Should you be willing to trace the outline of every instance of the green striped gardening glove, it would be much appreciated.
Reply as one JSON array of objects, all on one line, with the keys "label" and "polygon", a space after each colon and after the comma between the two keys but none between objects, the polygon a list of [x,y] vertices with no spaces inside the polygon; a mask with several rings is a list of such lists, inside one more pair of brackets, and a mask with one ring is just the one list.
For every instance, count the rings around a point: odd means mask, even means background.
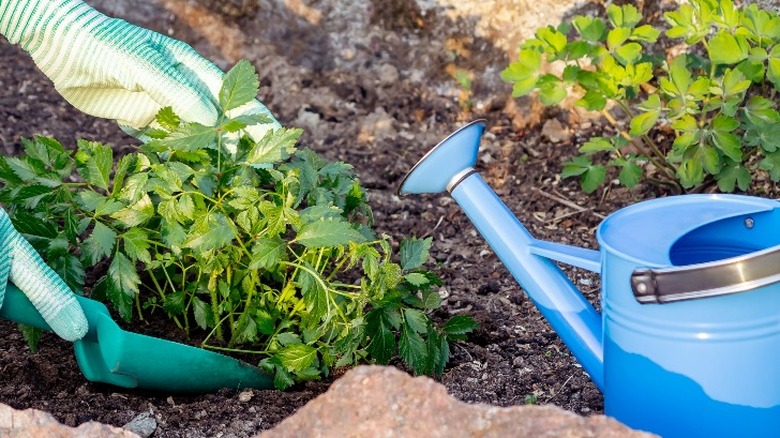
[{"label": "green striped gardening glove", "polygon": [[[187,44],[122,20],[107,17],[80,0],[0,0],[0,33],[12,43],[19,45],[30,54],[37,65],[53,82],[59,93],[76,108],[90,115],[116,120],[125,131],[136,136],[142,136],[140,130],[148,126],[162,107],[171,106],[183,120],[213,126],[218,118],[217,98],[224,73],[216,66],[202,57]],[[271,123],[247,127],[247,133],[257,141],[268,131],[280,126],[264,105],[255,100],[243,106],[229,111],[229,116],[260,113],[269,116]]]},{"label": "green striped gardening glove", "polygon": [[26,295],[53,331],[65,340],[74,341],[81,338],[87,333],[88,323],[84,313],[74,294],[59,276],[46,265],[27,240],[23,238],[13,226],[9,217],[5,211],[0,208],[0,306],[2,306],[6,284],[10,280]]}]

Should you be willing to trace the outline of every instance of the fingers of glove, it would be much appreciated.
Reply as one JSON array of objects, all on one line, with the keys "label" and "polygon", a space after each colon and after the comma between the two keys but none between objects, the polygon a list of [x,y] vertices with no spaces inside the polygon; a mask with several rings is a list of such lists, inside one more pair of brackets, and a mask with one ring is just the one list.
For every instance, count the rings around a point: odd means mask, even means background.
[{"label": "fingers of glove", "polygon": [[[4,283],[9,279],[27,296],[55,333],[67,340],[72,341],[81,338],[87,333],[88,323],[81,307],[70,290],[61,278],[46,265],[34,249],[14,228],[6,212],[0,208],[0,244],[4,258],[0,264],[0,279]],[[5,288],[0,288],[4,292]]]},{"label": "fingers of glove", "polygon": [[17,233],[11,244],[12,258],[10,272],[10,279],[30,300],[47,323],[56,334],[69,341],[80,339],[87,333],[88,323],[84,313],[74,294],[57,274],[46,265],[29,243]]}]

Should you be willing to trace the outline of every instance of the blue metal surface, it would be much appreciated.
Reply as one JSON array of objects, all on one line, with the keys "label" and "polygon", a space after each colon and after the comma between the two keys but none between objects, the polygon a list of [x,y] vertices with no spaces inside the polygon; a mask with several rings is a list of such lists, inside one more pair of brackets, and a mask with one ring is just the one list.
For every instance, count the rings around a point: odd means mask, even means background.
[{"label": "blue metal surface", "polygon": [[[687,195],[646,201],[617,211],[604,220],[597,230],[600,252],[535,240],[476,172],[472,172],[483,126],[469,124],[441,143],[410,171],[400,189],[400,193],[436,193],[447,189],[605,395],[605,413],[632,427],[669,437],[780,436],[780,328],[780,285],[771,285],[737,294],[664,304],[639,304],[630,290],[630,276],[635,269],[680,266],[738,257],[780,244],[780,202],[738,195]],[[556,260],[602,273],[602,313],[598,314],[556,264]]]}]

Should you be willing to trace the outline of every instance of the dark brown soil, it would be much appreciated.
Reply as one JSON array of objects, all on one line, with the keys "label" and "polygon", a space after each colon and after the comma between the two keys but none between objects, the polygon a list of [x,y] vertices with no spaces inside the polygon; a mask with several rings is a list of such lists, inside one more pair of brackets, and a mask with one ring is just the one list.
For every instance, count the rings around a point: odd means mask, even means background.
[{"label": "dark brown soil", "polygon": [[[452,358],[441,381],[460,400],[504,406],[528,403],[553,404],[579,414],[595,414],[603,411],[602,396],[454,202],[446,196],[427,196],[399,199],[394,192],[406,171],[444,135],[469,120],[485,118],[488,124],[478,169],[535,237],[595,249],[594,229],[606,214],[634,202],[663,194],[644,186],[630,191],[611,185],[590,196],[581,193],[575,180],[560,180],[561,162],[570,157],[589,136],[601,129],[599,122],[582,119],[574,113],[557,110],[539,111],[527,100],[520,101],[520,109],[508,103],[509,87],[496,79],[499,70],[486,72],[486,66],[502,67],[508,62],[504,54],[471,34],[468,26],[403,8],[406,1],[387,2],[373,22],[397,32],[399,38],[375,42],[368,63],[392,62],[402,72],[422,61],[407,53],[406,37],[433,41],[446,27],[465,29],[462,49],[472,55],[429,53],[428,61],[440,68],[429,68],[431,83],[451,82],[442,68],[454,58],[461,66],[493,79],[475,80],[470,97],[479,106],[435,93],[434,86],[420,87],[404,80],[385,88],[370,85],[375,78],[360,77],[362,67],[350,72],[318,61],[316,30],[296,28],[283,35],[287,42],[301,36],[309,49],[276,54],[307,68],[295,82],[303,89],[317,87],[351,105],[346,107],[312,102],[302,110],[316,115],[326,129],[309,131],[302,142],[332,158],[351,162],[369,190],[378,230],[399,239],[410,235],[434,237],[431,267],[444,279],[446,299],[438,318],[467,313],[477,319],[481,327],[464,342],[454,345]],[[145,411],[153,413],[158,422],[157,437],[245,436],[270,428],[326,389],[331,381],[314,382],[285,391],[251,391],[240,398],[236,391],[190,396],[128,391],[85,381],[76,364],[69,344],[46,334],[39,353],[31,353],[13,323],[0,322],[0,401],[16,408],[38,408],[49,412],[65,424],[74,425],[91,420],[121,426]],[[0,142],[3,154],[17,154],[21,138],[39,134],[55,136],[70,148],[78,137],[112,143],[118,150],[137,144],[110,122],[83,115],[65,103],[25,53],[0,39]],[[359,141],[363,120],[381,106],[409,136],[388,135]],[[285,125],[300,120],[301,107],[274,87],[274,79],[264,79],[265,101]],[[569,273],[591,301],[598,307],[598,277],[573,269]],[[556,117],[571,134],[555,145],[541,133],[543,122]],[[180,39],[194,32],[175,20],[158,25],[173,28]]]}]

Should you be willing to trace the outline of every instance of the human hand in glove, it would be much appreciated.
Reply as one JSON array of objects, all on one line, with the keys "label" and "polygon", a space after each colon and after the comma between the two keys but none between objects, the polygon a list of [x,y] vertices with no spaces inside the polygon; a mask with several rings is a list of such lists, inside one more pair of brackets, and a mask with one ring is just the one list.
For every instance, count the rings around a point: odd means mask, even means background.
[{"label": "human hand in glove", "polygon": [[[151,123],[160,109],[169,106],[185,121],[214,126],[219,116],[217,98],[224,73],[212,63],[203,58],[187,44],[122,20],[105,16],[80,0],[1,0],[0,5],[0,31],[11,43],[19,45],[31,55],[36,64],[53,82],[58,92],[77,109],[94,116],[116,120],[126,132],[138,136],[143,128]],[[254,100],[230,111],[228,115],[266,114],[272,122],[250,126],[245,131],[257,141],[268,131],[281,127],[267,108],[258,101]]]},{"label": "human hand in glove", "polygon": [[55,333],[66,340],[73,341],[80,339],[87,333],[88,323],[85,315],[74,294],[60,277],[46,265],[27,240],[14,228],[8,215],[4,210],[0,209],[0,307],[2,306],[7,282],[11,281],[26,295],[40,314]]}]

